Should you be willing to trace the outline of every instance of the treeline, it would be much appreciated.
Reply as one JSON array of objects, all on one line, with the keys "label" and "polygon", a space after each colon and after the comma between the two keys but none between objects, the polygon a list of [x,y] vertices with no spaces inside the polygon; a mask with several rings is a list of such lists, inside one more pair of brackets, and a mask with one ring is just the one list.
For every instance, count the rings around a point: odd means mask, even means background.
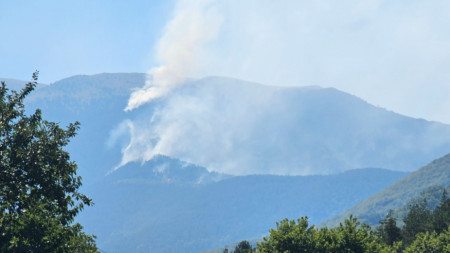
[{"label": "treeline", "polygon": [[254,247],[247,241],[240,242],[233,250],[225,249],[223,253],[250,253],[254,252],[263,253],[285,253],[308,252],[312,253],[339,252],[378,252],[382,253],[443,252],[450,252],[450,201],[447,197],[446,191],[444,191],[439,205],[433,210],[429,209],[426,202],[412,205],[403,220],[404,226],[399,228],[391,210],[385,218],[380,221],[380,226],[375,230],[368,225],[360,222],[356,218],[351,216],[337,227],[330,229],[326,227],[317,228],[313,225],[309,225],[307,217],[303,217],[297,220],[284,219],[276,224],[276,229],[271,229],[268,237],[266,237]]}]

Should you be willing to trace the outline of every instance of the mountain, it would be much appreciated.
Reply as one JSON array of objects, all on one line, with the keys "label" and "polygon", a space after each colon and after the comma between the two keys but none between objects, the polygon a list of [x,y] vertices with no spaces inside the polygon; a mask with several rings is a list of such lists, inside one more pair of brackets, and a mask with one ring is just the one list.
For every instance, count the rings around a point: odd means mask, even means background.
[{"label": "mountain", "polygon": [[162,154],[177,158],[206,167],[211,170],[235,175],[260,174],[305,175],[334,173],[353,168],[375,167],[406,171],[411,171],[425,163],[450,151],[450,127],[444,124],[406,117],[369,104],[356,97],[332,88],[308,87],[280,87],[268,86],[222,77],[211,77],[189,82],[179,88],[174,90],[167,96],[153,101],[139,109],[143,112],[135,117],[129,117],[135,137],[150,143],[143,145],[142,141],[130,143],[125,155],[136,160],[145,159],[151,154]]},{"label": "mountain", "polygon": [[432,186],[438,186],[445,187],[450,185],[450,154],[435,160],[427,165],[412,173],[406,177],[401,179],[380,192],[370,197],[344,212],[322,223],[322,225],[330,226],[334,226],[345,219],[351,214],[357,217],[363,221],[371,225],[375,225],[386,215],[388,211],[398,209],[404,206],[411,198],[415,197]]},{"label": "mountain", "polygon": [[[95,203],[94,208],[88,208],[80,215],[79,220],[89,232],[97,235],[99,248],[107,252],[197,252],[217,248],[247,238],[259,238],[267,233],[268,229],[276,222],[284,218],[297,218],[301,216],[307,216],[315,223],[339,213],[407,174],[403,172],[398,172],[381,169],[365,169],[351,170],[340,174],[323,176],[292,176],[258,175],[229,177],[216,182],[212,180],[201,182],[196,178],[204,177],[205,170],[198,166],[167,157],[159,156],[140,167],[130,168],[121,168],[105,177],[97,186],[98,190],[91,195]],[[167,171],[172,171],[172,177],[163,178],[155,175],[165,165]],[[173,180],[169,178],[186,178],[187,182]],[[184,169],[190,166],[197,167],[189,172]]]},{"label": "mountain", "polygon": [[[80,171],[88,181],[99,178],[121,163],[122,152],[136,161],[148,160],[148,154],[156,155],[160,154],[176,158],[205,167],[212,171],[235,175],[258,174],[302,175],[335,173],[349,169],[372,167],[406,171],[411,171],[430,160],[448,153],[450,149],[450,126],[444,124],[406,117],[369,104],[356,97],[332,88],[308,87],[279,87],[267,86],[224,77],[211,77],[198,80],[191,80],[165,97],[154,101],[132,112],[124,112],[129,96],[133,90],[144,85],[146,76],[139,73],[105,73],[91,76],[76,76],[67,78],[36,90],[26,101],[28,109],[41,108],[45,118],[65,125],[75,121],[81,121],[81,129],[69,146],[72,157],[79,163]],[[134,137],[142,142],[131,142],[130,129],[125,126],[132,124]]]},{"label": "mountain", "polygon": [[[8,88],[17,91],[23,88],[28,81],[21,80],[8,78],[0,78],[0,81],[2,81],[6,83]],[[37,87],[36,87],[37,89],[48,86],[46,84],[38,83]]]},{"label": "mountain", "polygon": [[231,177],[233,176],[214,172],[210,172],[205,168],[197,165],[191,164],[172,158],[166,156],[158,155],[151,160],[143,164],[130,163],[121,168],[111,172],[108,176],[108,181],[127,182],[152,183],[185,184],[207,184],[217,182]]},{"label": "mountain", "polygon": [[26,102],[27,109],[31,111],[37,108],[41,109],[45,119],[57,122],[64,126],[72,122],[79,121],[81,126],[77,136],[71,142],[68,147],[71,156],[77,163],[85,185],[90,191],[90,184],[95,188],[95,183],[120,162],[121,151],[119,147],[113,148],[108,146],[108,141],[114,128],[134,113],[125,113],[123,110],[133,89],[143,85],[145,81],[145,74],[129,73],[119,73],[113,74],[105,73],[91,76],[81,75],[67,78],[38,89],[27,97]]},{"label": "mountain", "polygon": [[139,73],[104,74],[70,77],[37,89],[25,100],[28,112],[41,107],[44,118],[64,125],[79,120],[82,127],[67,148],[79,168],[78,172],[83,178],[83,192],[93,199],[96,205],[85,209],[78,219],[86,228],[86,232],[97,234],[100,247],[109,252],[146,252],[150,251],[169,252],[209,250],[247,238],[260,238],[277,220],[308,215],[314,224],[340,213],[401,178],[405,173],[379,169],[351,170],[358,168],[386,168],[401,171],[411,171],[430,160],[448,153],[450,149],[450,126],[444,124],[406,117],[369,104],[356,97],[332,88],[310,87],[274,87],[223,77],[212,77],[189,81],[173,90],[167,95],[130,112],[123,111],[133,90],[144,85],[147,76]]}]

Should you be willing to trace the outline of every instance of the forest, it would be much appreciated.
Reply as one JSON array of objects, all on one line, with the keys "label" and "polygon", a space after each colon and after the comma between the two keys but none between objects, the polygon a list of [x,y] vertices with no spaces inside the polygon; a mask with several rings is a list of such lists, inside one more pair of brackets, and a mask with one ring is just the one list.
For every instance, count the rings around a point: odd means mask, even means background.
[{"label": "forest", "polygon": [[379,221],[379,226],[375,229],[351,216],[337,227],[331,228],[324,227],[318,228],[309,224],[307,216],[296,220],[285,219],[276,223],[276,228],[269,231],[270,235],[264,238],[253,247],[247,240],[242,241],[233,249],[224,249],[222,253],[244,253],[259,252],[263,253],[300,252],[381,252],[385,253],[440,252],[450,252],[450,201],[444,189],[439,205],[432,210],[427,206],[426,198],[422,203],[411,205],[403,220],[404,224],[401,228],[397,226],[397,222],[393,215],[393,209],[388,213],[385,218]]}]

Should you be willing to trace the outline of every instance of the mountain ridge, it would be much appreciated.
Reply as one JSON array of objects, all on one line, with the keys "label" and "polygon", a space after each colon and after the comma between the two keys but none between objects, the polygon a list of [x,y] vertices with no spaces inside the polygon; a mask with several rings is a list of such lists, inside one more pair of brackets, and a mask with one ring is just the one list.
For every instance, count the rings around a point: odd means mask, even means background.
[{"label": "mountain ridge", "polygon": [[[82,75],[63,79],[32,93],[26,102],[32,108],[41,108],[45,117],[65,125],[76,120],[81,122],[80,132],[73,142],[72,156],[84,167],[92,168],[91,161],[101,159],[106,164],[94,163],[100,172],[95,177],[102,176],[120,163],[121,151],[127,135],[122,136],[123,141],[112,147],[107,145],[112,133],[126,120],[137,121],[147,120],[156,112],[160,112],[164,121],[170,125],[171,119],[163,116],[178,113],[187,117],[176,118],[180,126],[193,126],[177,138],[187,146],[173,145],[177,150],[159,153],[205,167],[210,170],[232,174],[282,174],[299,175],[332,173],[347,169],[366,167],[376,167],[407,171],[411,171],[432,159],[447,153],[450,147],[450,126],[441,123],[411,118],[374,106],[355,96],[333,88],[309,87],[279,87],[263,85],[231,78],[211,77],[191,81],[185,85],[172,91],[168,97],[160,99],[131,112],[123,111],[133,90],[145,84],[146,75],[142,73],[122,73],[112,74],[105,73],[96,75]],[[178,108],[171,98],[179,100],[182,105],[192,105],[191,109],[200,108],[206,113],[197,113],[189,109]],[[101,151],[105,154],[94,159],[91,154],[97,153]],[[93,169],[87,169],[82,173],[93,174]],[[208,140],[203,145],[199,140]],[[88,147],[82,143],[92,143]],[[230,161],[234,163],[227,168]]]},{"label": "mountain ridge", "polygon": [[[380,167],[408,171],[416,169],[419,165],[450,151],[450,138],[441,136],[450,136],[450,125],[411,118],[376,107],[359,98],[333,88],[308,89],[296,88],[282,88],[255,84],[234,79],[206,78],[184,86],[174,91],[168,99],[167,105],[161,111],[166,114],[189,115],[185,118],[176,118],[184,126],[195,126],[185,131],[193,135],[200,135],[209,132],[210,128],[219,129],[214,139],[225,146],[231,144],[230,150],[211,150],[212,143],[201,145],[193,145],[204,154],[211,153],[211,158],[200,157],[187,147],[183,147],[164,154],[172,156],[210,168],[212,164],[217,165],[216,169],[227,167],[227,161],[232,160],[242,167],[257,168],[265,173],[283,171],[287,174],[316,174],[321,171],[328,173],[334,170],[363,167]],[[179,108],[173,110],[179,104],[187,104],[187,109]],[[203,127],[203,121],[213,124],[209,127]],[[173,120],[163,116],[161,121],[168,122]],[[194,144],[196,139],[182,139]],[[223,157],[223,161],[218,161],[216,157]],[[230,165],[231,170],[236,169],[235,165]],[[252,155],[243,156],[244,151]],[[270,160],[263,158],[272,156]],[[255,169],[250,173],[258,173]],[[437,137],[437,131],[442,133]]]}]

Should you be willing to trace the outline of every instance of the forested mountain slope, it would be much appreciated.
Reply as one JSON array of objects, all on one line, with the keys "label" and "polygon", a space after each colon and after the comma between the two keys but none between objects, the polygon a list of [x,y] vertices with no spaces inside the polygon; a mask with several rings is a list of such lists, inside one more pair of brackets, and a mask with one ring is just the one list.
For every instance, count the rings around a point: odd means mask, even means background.
[{"label": "forested mountain slope", "polygon": [[334,226],[346,218],[351,214],[357,217],[363,221],[371,225],[374,225],[385,216],[390,209],[394,210],[400,208],[406,204],[408,200],[418,195],[423,191],[432,186],[440,186],[445,187],[450,185],[450,154],[435,160],[404,178],[401,179],[380,192],[370,197],[339,215],[321,224],[331,227],[329,226]]}]

